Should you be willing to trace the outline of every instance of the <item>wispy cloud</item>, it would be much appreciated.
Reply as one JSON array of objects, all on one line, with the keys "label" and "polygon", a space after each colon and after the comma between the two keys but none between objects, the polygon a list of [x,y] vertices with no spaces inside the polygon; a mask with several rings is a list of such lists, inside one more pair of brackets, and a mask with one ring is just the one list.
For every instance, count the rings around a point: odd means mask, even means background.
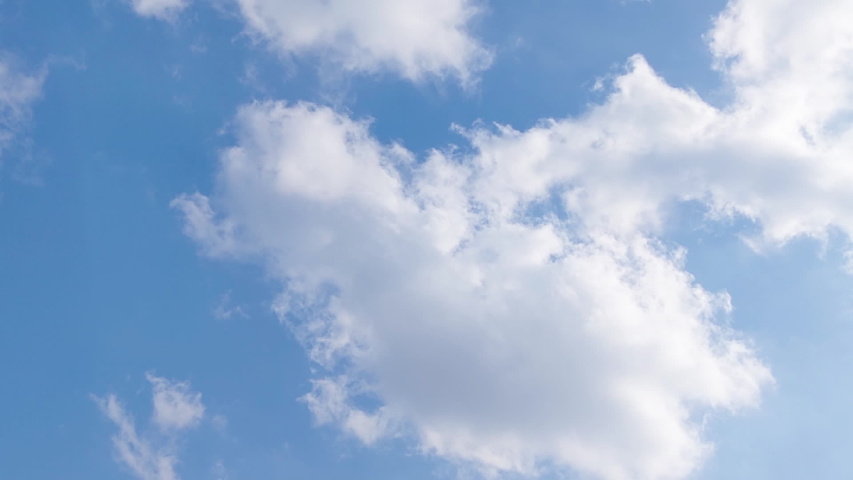
[{"label": "wispy cloud", "polygon": [[128,0],[135,13],[143,17],[149,17],[167,21],[175,21],[180,13],[189,6],[191,0]]},{"label": "wispy cloud", "polygon": [[235,317],[248,318],[248,316],[240,305],[233,306],[231,298],[231,291],[229,290],[220,297],[219,303],[216,307],[213,312],[214,317],[219,320],[227,320]]},{"label": "wispy cloud", "polygon": [[2,167],[4,152],[16,146],[23,152],[21,156],[23,160],[13,174],[17,176],[19,180],[29,183],[38,181],[38,177],[33,169],[34,165],[42,160],[39,156],[34,157],[25,135],[31,123],[32,111],[32,104],[41,97],[43,85],[49,71],[45,65],[36,71],[28,73],[21,67],[19,60],[10,54],[0,51],[0,167]]},{"label": "wispy cloud", "polygon": [[142,480],[177,480],[178,476],[175,472],[175,465],[178,461],[171,446],[164,446],[156,449],[150,440],[140,437],[136,429],[133,418],[126,411],[114,395],[110,394],[106,398],[94,397],[94,399],[105,416],[115,423],[119,430],[117,434],[113,436],[113,444],[116,450],[117,460],[127,467],[138,478]]},{"label": "wispy cloud", "polygon": [[153,420],[162,431],[181,430],[197,426],[204,417],[205,408],[201,400],[201,393],[191,391],[189,383],[185,382],[173,382],[149,373],[145,376],[151,384],[153,389],[153,403],[154,407]]},{"label": "wispy cloud", "polygon": [[110,394],[105,397],[92,396],[103,414],[118,427],[118,432],[112,438],[118,461],[130,470],[139,480],[179,480],[175,467],[178,462],[176,440],[180,432],[198,426],[204,415],[205,408],[201,401],[201,394],[190,390],[189,384],[185,382],[173,382],[147,373],[146,377],[153,386],[152,400],[154,409],[152,421],[165,436],[159,437],[141,435],[136,428],[135,421],[115,395]]},{"label": "wispy cloud", "polygon": [[228,472],[223,461],[219,460],[214,463],[212,470],[213,480],[228,480]]}]

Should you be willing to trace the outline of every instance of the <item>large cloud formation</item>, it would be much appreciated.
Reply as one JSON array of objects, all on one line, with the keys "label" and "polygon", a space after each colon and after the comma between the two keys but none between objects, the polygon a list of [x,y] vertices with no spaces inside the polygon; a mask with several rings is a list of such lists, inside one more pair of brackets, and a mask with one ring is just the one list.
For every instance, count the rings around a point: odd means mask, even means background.
[{"label": "large cloud formation", "polygon": [[746,340],[728,325],[729,296],[704,290],[683,267],[684,251],[659,239],[671,204],[688,200],[705,204],[710,221],[737,215],[752,219],[761,231],[749,241],[754,245],[782,244],[796,236],[825,237],[831,229],[853,234],[850,107],[853,39],[847,26],[853,15],[849,1],[823,0],[803,6],[794,1],[732,0],[706,37],[734,97],[725,109],[711,106],[694,93],[667,85],[639,55],[631,58],[624,73],[613,79],[608,98],[579,117],[544,121],[523,133],[508,126],[460,131],[470,141],[470,152],[439,148],[420,160],[398,144],[384,145],[369,135],[369,125],[318,105],[269,102],[244,105],[236,116],[237,144],[222,153],[217,196],[183,195],[172,203],[185,214],[185,230],[210,256],[262,262],[285,286],[275,308],[324,371],[303,399],[319,423],[332,424],[368,445],[388,437],[411,438],[421,452],[482,469],[487,474],[510,472],[533,475],[552,465],[609,480],[686,478],[713,449],[701,434],[706,413],[755,407],[773,377]]},{"label": "large cloud formation", "polygon": [[323,59],[347,71],[362,72],[392,71],[408,79],[418,81],[427,76],[453,76],[465,83],[472,81],[491,62],[491,53],[468,33],[469,22],[480,10],[477,0],[364,0],[357,2],[346,0],[319,1],[315,0],[237,0],[239,6],[250,32],[269,43],[274,49],[283,54],[321,53]]}]

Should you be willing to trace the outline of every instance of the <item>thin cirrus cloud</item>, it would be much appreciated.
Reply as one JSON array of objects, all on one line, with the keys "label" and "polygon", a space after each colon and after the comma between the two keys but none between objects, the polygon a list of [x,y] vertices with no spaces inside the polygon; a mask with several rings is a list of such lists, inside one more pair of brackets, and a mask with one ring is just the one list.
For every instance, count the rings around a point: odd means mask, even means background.
[{"label": "thin cirrus cloud", "polygon": [[189,6],[191,0],[129,0],[132,8],[137,15],[144,17],[154,18],[166,21],[174,21],[180,13]]},{"label": "thin cirrus cloud", "polygon": [[118,427],[118,432],[113,437],[116,459],[141,480],[179,480],[175,469],[178,461],[176,441],[183,432],[198,426],[204,416],[205,410],[200,393],[192,391],[187,382],[174,382],[148,373],[146,377],[152,386],[152,400],[153,406],[152,423],[158,427],[163,436],[141,435],[137,430],[135,421],[115,395],[111,394],[104,397],[92,396],[102,413]]},{"label": "thin cirrus cloud", "polygon": [[18,61],[12,55],[0,51],[0,159],[2,159],[3,152],[10,147],[17,138],[25,131],[31,120],[33,103],[41,97],[43,84],[47,75],[47,69],[43,68],[35,73],[26,73],[21,69]]},{"label": "thin cirrus cloud", "polygon": [[213,311],[213,316],[218,320],[226,320],[239,317],[242,318],[249,318],[242,306],[238,305],[232,305],[231,290],[229,290],[220,297],[219,303]]},{"label": "thin cirrus cloud", "polygon": [[[684,268],[685,251],[661,240],[668,204],[690,201],[705,205],[711,222],[736,216],[753,220],[760,232],[746,239],[756,248],[783,244],[800,235],[823,239],[833,230],[853,235],[852,167],[853,41],[847,26],[853,18],[853,6],[843,0],[821,0],[805,6],[793,1],[731,0],[706,36],[717,68],[734,93],[730,105],[717,109],[689,90],[672,87],[639,55],[629,58],[625,72],[611,80],[607,98],[578,117],[544,121],[525,132],[504,125],[460,131],[471,145],[470,153],[439,147],[420,160],[399,144],[383,144],[371,136],[368,123],[311,103],[259,102],[240,107],[235,120],[237,143],[220,155],[219,195],[183,194],[172,203],[185,216],[185,232],[210,256],[262,263],[284,285],[274,310],[302,342],[312,360],[324,368],[302,400],[320,424],[333,425],[367,445],[400,435],[413,439],[422,453],[478,468],[486,475],[507,472],[534,475],[550,464],[608,480],[687,478],[713,451],[702,430],[706,414],[756,408],[774,378],[746,337],[729,327],[730,299],[726,293],[705,291]],[[361,408],[367,397],[379,407]]]}]

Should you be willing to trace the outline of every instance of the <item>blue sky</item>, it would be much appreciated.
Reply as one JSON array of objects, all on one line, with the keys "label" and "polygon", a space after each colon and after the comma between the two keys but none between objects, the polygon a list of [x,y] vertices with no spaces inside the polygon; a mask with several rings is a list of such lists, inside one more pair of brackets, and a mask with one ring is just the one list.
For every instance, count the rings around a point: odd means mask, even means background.
[{"label": "blue sky", "polygon": [[620,480],[845,478],[853,474],[850,462],[851,287],[852,177],[853,42],[847,32],[853,9],[846,1],[539,1],[89,0],[72,2],[0,0],[0,385],[0,468],[8,479],[316,479],[551,478]]}]

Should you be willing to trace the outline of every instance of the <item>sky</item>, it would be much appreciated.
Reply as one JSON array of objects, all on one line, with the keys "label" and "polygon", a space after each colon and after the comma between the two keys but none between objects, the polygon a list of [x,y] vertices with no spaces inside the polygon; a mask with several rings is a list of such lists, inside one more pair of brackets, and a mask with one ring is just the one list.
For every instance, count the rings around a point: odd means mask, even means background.
[{"label": "sky", "polygon": [[0,479],[254,480],[299,479],[793,480],[851,478],[853,299],[853,4],[844,0],[528,0],[0,0],[0,430]]}]

